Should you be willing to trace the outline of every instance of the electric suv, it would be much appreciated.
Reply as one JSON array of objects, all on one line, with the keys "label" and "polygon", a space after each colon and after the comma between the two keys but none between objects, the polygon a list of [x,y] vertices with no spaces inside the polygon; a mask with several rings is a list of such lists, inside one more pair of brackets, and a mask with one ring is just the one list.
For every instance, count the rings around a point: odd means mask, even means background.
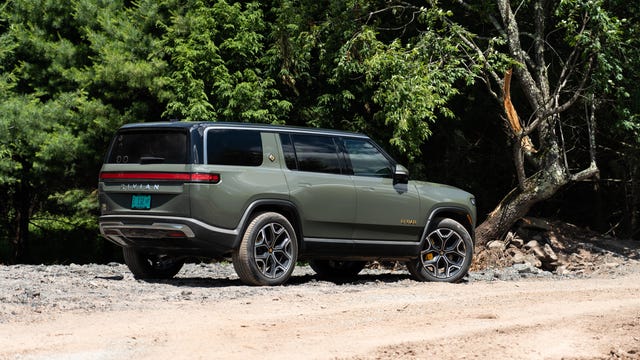
[{"label": "electric suv", "polygon": [[254,285],[279,285],[287,281],[298,261],[307,261],[320,277],[354,276],[371,260],[403,261],[414,279],[425,281],[456,282],[465,277],[471,263],[476,212],[474,197],[465,191],[446,185],[409,180],[409,172],[366,135],[348,132],[255,124],[201,122],[131,123],[120,128],[111,143],[99,176],[100,232],[106,239],[122,247],[125,262],[136,278],[170,278],[177,274],[187,258],[231,258],[238,276],[244,283]]}]

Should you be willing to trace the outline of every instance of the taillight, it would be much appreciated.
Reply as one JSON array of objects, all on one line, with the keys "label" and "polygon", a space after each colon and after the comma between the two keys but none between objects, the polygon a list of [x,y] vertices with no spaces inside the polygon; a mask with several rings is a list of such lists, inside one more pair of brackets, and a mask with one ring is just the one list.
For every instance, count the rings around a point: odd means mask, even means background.
[{"label": "taillight", "polygon": [[194,182],[218,183],[220,180],[220,175],[218,174],[202,173],[192,173],[191,176],[191,181]]},{"label": "taillight", "polygon": [[220,182],[220,174],[204,173],[180,173],[158,172],[101,172],[99,177],[100,181],[110,180],[121,181],[138,181],[147,180],[170,181],[196,182],[203,183],[216,183]]}]

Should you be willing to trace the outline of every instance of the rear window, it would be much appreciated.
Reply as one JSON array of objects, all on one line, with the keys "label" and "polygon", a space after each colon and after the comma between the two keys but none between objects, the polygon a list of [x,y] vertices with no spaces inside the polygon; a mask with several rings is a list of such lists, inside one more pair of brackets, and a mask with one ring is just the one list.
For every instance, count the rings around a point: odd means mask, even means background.
[{"label": "rear window", "polygon": [[134,164],[138,163],[142,164],[149,163],[182,164],[187,163],[187,132],[160,130],[145,130],[143,131],[129,131],[118,133],[115,138],[112,145],[111,150],[106,160],[109,163],[125,164],[130,163]]},{"label": "rear window", "polygon": [[206,134],[207,152],[206,164],[223,165],[252,166],[260,166],[263,161],[263,152],[262,141],[260,132],[251,130],[224,129],[226,130],[217,129],[213,130],[208,130]]}]

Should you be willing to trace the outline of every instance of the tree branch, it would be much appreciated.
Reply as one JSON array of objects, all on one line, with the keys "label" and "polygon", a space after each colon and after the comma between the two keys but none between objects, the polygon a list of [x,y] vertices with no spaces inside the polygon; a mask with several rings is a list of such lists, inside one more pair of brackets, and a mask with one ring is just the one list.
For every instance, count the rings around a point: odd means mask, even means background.
[{"label": "tree branch", "polygon": [[572,181],[580,181],[592,178],[599,179],[599,169],[596,162],[596,146],[595,133],[596,121],[595,116],[597,104],[592,93],[589,98],[589,107],[587,119],[589,142],[590,164],[588,168],[570,176]]},{"label": "tree branch", "polygon": [[[497,0],[498,7],[504,24],[505,24],[509,49],[512,56],[521,63],[525,64],[526,54],[522,48],[519,36],[519,29],[513,13],[510,6],[509,0]],[[516,67],[515,71],[523,85],[523,90],[533,109],[536,109],[544,105],[544,98],[541,90],[526,67]]]},{"label": "tree branch", "polygon": [[537,82],[539,85],[544,98],[548,98],[550,93],[549,87],[547,70],[546,66],[544,44],[545,20],[544,6],[541,0],[537,0],[534,4],[535,31],[534,42],[536,66],[537,78]]},{"label": "tree branch", "polygon": [[594,57],[593,58],[593,54],[589,59],[585,73],[580,82],[579,86],[574,92],[573,96],[571,98],[561,105],[556,106],[552,108],[550,112],[544,113],[548,116],[560,113],[566,110],[574,104],[581,96],[585,89],[585,85],[590,76]]},{"label": "tree branch", "polygon": [[[503,84],[500,76],[493,70],[492,70],[486,57],[481,48],[470,39],[465,36],[460,32],[456,32],[457,36],[468,46],[473,50],[481,61],[485,69],[485,72],[489,74],[498,85],[502,88]],[[502,98],[491,89],[488,79],[485,82],[489,88],[490,93],[498,100]]]}]

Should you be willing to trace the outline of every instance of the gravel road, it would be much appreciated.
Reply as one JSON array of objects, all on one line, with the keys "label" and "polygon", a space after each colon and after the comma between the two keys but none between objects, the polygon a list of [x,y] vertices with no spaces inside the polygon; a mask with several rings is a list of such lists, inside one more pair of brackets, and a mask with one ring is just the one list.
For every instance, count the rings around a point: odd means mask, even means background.
[{"label": "gravel road", "polygon": [[135,280],[124,265],[28,265],[0,266],[0,359],[63,359],[196,358],[245,359],[249,358],[370,359],[425,358],[448,359],[470,358],[479,359],[513,358],[528,359],[640,359],[640,266],[637,260],[628,259],[604,264],[588,275],[559,276],[523,265],[471,273],[462,284],[419,283],[412,280],[404,269],[367,269],[356,278],[335,282],[319,281],[308,266],[298,266],[290,283],[279,287],[251,287],[241,284],[229,263],[187,264],[174,280],[149,282]]}]

